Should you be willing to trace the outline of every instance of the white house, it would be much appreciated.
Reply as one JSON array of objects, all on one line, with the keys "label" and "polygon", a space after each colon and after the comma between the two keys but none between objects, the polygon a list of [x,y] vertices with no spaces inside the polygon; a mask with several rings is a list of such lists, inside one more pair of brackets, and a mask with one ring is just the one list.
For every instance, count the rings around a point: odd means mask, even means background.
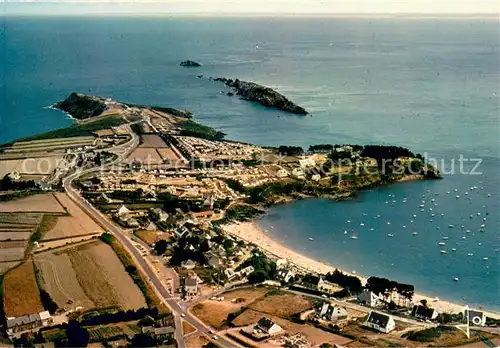
[{"label": "white house", "polygon": [[193,276],[189,276],[191,277],[186,278],[184,287],[185,291],[188,296],[196,296],[198,293],[199,288],[198,285],[198,281],[197,277]]},{"label": "white house", "polygon": [[257,323],[254,328],[254,331],[261,332],[268,335],[273,336],[283,331],[283,330],[279,325],[275,323],[271,320],[265,317],[262,317]]},{"label": "white house", "polygon": [[302,158],[304,159],[299,159],[299,163],[301,167],[302,168],[304,169],[310,167],[314,167],[316,164],[313,158]]},{"label": "white house", "polygon": [[367,289],[364,289],[363,292],[358,295],[357,300],[358,303],[362,303],[372,307],[376,306],[379,302],[379,296]]},{"label": "white house", "polygon": [[319,182],[321,178],[320,174],[313,174],[311,178],[311,180],[317,182],[318,180]]},{"label": "white house", "polygon": [[277,175],[279,178],[283,178],[288,176],[289,175],[288,171],[282,168],[278,170]]},{"label": "white house", "polygon": [[248,266],[239,271],[240,274],[244,276],[248,276],[250,274],[255,271],[254,267],[250,265],[251,266]]},{"label": "white house", "polygon": [[302,169],[300,168],[294,168],[292,171],[292,175],[299,178],[303,178],[305,175]]},{"label": "white house", "polygon": [[188,269],[188,270],[192,269],[196,266],[196,262],[190,259],[189,259],[182,262],[181,263],[181,267],[185,268],[183,269]]},{"label": "white house", "polygon": [[372,311],[369,314],[367,321],[365,322],[365,326],[369,327],[383,333],[388,333],[395,329],[395,322],[392,316],[385,314]]},{"label": "white house", "polygon": [[337,321],[341,320],[346,319],[348,318],[348,314],[345,308],[339,306],[335,306],[330,303],[325,302],[315,310],[318,316],[324,320],[333,321]]},{"label": "white house", "polygon": [[118,209],[117,214],[119,216],[125,215],[130,213],[130,210],[124,205],[123,205]]}]

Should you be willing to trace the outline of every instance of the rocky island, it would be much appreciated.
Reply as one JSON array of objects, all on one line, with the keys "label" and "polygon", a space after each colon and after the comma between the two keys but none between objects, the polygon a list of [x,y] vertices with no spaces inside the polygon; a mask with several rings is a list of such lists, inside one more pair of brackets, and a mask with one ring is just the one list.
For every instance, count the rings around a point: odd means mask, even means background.
[{"label": "rocky island", "polygon": [[268,87],[252,82],[242,81],[238,79],[221,78],[217,78],[213,81],[219,81],[232,88],[236,91],[236,94],[247,100],[257,102],[264,106],[277,109],[294,114],[307,115],[308,113],[305,109],[297,105],[278,92]]},{"label": "rocky island", "polygon": [[189,60],[185,60],[187,61],[182,61],[180,64],[180,66],[187,67],[199,67],[203,66],[199,63],[195,61]]}]

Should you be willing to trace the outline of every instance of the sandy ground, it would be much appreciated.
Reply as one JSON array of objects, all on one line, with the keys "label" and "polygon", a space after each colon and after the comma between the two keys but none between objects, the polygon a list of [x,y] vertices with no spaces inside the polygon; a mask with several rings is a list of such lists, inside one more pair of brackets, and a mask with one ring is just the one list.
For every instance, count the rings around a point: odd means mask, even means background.
[{"label": "sandy ground", "polygon": [[[224,226],[225,231],[258,246],[279,258],[284,258],[297,266],[306,270],[321,273],[326,273],[331,272],[338,268],[318,261],[305,256],[297,252],[287,248],[274,240],[260,229],[256,224],[252,222],[246,223],[237,223]],[[463,312],[464,306],[446,301],[441,300],[432,302],[430,297],[420,293],[416,293],[413,298],[414,302],[418,302],[422,299],[427,299],[431,306],[440,312],[445,312],[452,313]],[[500,318],[500,314],[487,312],[487,315],[496,318]],[[366,278],[359,276],[363,282],[366,282]],[[349,272],[343,270],[345,274]]]},{"label": "sandy ground", "polygon": [[64,209],[55,198],[52,193],[45,193],[43,194],[39,194],[16,200],[3,203],[0,204],[0,212],[6,213],[9,212],[32,212],[61,213],[65,213]]},{"label": "sandy ground", "polygon": [[103,229],[98,225],[70,199],[69,199],[65,193],[55,193],[54,195],[60,203],[68,212],[71,216],[66,216],[58,217],[56,225],[49,231],[44,234],[43,239],[44,240],[59,238],[66,238],[95,233],[102,233]]}]

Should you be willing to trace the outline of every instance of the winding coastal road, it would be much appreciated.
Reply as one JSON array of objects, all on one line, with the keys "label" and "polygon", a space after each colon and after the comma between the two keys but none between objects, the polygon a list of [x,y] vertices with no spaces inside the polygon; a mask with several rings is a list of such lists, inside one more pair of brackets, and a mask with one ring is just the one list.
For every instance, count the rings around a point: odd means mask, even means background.
[{"label": "winding coastal road", "polygon": [[[139,137],[132,131],[130,127],[127,128],[132,138],[126,143],[109,150],[113,150],[120,153],[115,161],[100,167],[77,171],[67,176],[62,180],[62,184],[68,196],[77,204],[89,215],[95,219],[102,227],[117,238],[128,252],[135,260],[136,263],[148,278],[144,280],[149,282],[160,297],[172,311],[175,322],[175,338],[179,347],[186,347],[183,335],[182,324],[182,320],[184,320],[194,327],[198,333],[210,337],[212,330],[208,326],[204,324],[182,307],[177,300],[173,299],[171,294],[167,290],[162,283],[156,272],[135,247],[133,243],[120,227],[111,222],[108,218],[81,196],[78,191],[71,185],[77,178],[90,173],[108,170],[113,166],[118,164],[128,156],[139,144]],[[240,345],[223,337],[218,337],[216,342],[219,346],[226,347],[236,347]]]}]

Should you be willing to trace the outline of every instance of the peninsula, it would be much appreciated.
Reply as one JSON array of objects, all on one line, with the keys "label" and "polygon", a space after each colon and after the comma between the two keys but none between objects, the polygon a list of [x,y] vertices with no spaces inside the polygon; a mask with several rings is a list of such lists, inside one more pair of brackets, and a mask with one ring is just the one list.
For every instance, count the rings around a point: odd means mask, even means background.
[{"label": "peninsula", "polygon": [[307,115],[308,113],[304,108],[294,103],[278,92],[268,87],[257,84],[258,83],[243,81],[238,79],[220,78],[215,78],[214,81],[219,81],[232,88],[236,91],[236,93],[244,99],[258,103],[266,107],[278,109],[287,112],[302,115]]}]

